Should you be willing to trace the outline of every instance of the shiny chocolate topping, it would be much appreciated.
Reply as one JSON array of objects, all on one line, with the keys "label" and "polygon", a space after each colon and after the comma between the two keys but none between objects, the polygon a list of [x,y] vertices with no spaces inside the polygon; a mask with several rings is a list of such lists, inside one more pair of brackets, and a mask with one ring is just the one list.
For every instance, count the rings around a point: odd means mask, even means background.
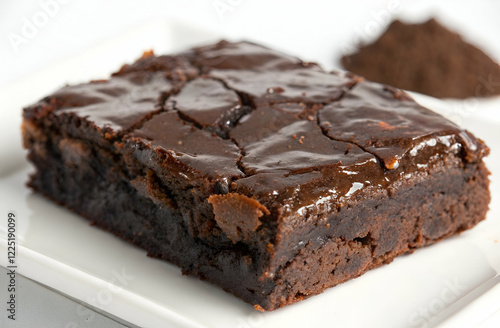
[{"label": "shiny chocolate topping", "polygon": [[140,146],[150,152],[145,162],[151,161],[154,155],[176,165],[184,176],[201,178],[212,185],[224,179],[226,186],[219,194],[239,194],[256,200],[271,211],[291,210],[300,211],[309,207],[331,206],[366,194],[359,191],[373,190],[386,194],[402,180],[421,174],[428,174],[428,167],[450,161],[474,162],[479,160],[489,152],[484,143],[441,116],[419,105],[402,91],[341,72],[328,73],[315,64],[307,64],[293,57],[247,42],[231,43],[223,41],[214,45],[196,48],[177,56],[157,56],[147,54],[130,66],[125,66],[109,80],[64,88],[34,107],[33,112],[42,113],[49,107],[57,115],[74,115],[92,123],[95,128],[116,133],[123,143],[133,149]]},{"label": "shiny chocolate topping", "polygon": [[113,76],[117,76],[126,75],[133,72],[161,72],[165,74],[165,76],[173,81],[181,82],[185,82],[198,76],[198,69],[192,65],[186,57],[182,56],[167,56],[169,55],[156,56],[152,51],[144,52],[142,57],[132,64],[123,65],[119,71],[114,73]]},{"label": "shiny chocolate topping", "polygon": [[481,144],[458,126],[439,115],[419,105],[405,93],[400,90],[377,83],[367,82],[360,82],[339,101],[329,104],[322,109],[319,114],[319,119],[321,126],[329,136],[335,139],[353,143],[373,154],[382,161],[386,169],[396,169],[403,157],[414,155],[420,148],[441,143],[449,144],[457,142],[468,142],[466,148],[476,149],[481,148]]},{"label": "shiny chocolate topping", "polygon": [[244,113],[251,109],[243,106],[236,92],[228,89],[220,82],[216,80],[205,78],[199,78],[188,83],[179,93],[168,100],[167,107],[175,109],[186,119],[198,126],[215,132],[222,136]]},{"label": "shiny chocolate topping", "polygon": [[282,69],[302,64],[302,60],[259,45],[248,42],[242,42],[232,43],[225,41],[221,41],[216,44],[200,47],[194,49],[196,54],[194,58],[194,63],[205,71],[212,69],[254,70],[264,71],[272,69]]},{"label": "shiny chocolate topping", "polygon": [[162,98],[171,92],[173,85],[160,73],[152,74],[141,72],[136,72],[123,77],[114,77],[105,81],[97,81],[89,84],[66,87],[55,93],[53,97],[58,105],[55,115],[75,115],[90,122],[98,128],[109,133],[120,133],[131,128],[143,119],[160,109]]},{"label": "shiny chocolate topping", "polygon": [[272,106],[265,106],[259,107],[249,114],[242,117],[239,122],[230,132],[230,136],[240,147],[244,147],[247,145],[263,139],[276,133],[282,128],[300,119],[298,115],[306,109],[306,105],[293,103],[291,104],[283,104]]},{"label": "shiny chocolate topping", "polygon": [[353,144],[333,140],[324,135],[316,122],[302,120],[287,125],[273,134],[245,146],[245,154],[241,163],[248,175],[263,172],[270,172],[283,171],[290,175],[303,173],[311,171],[319,171],[330,167],[347,166],[363,163],[369,160],[375,160],[373,155],[369,154]]},{"label": "shiny chocolate topping", "polygon": [[262,72],[258,71],[240,70],[214,70],[210,72],[211,76],[225,82],[228,87],[246,96],[254,105],[287,102],[326,103],[334,101],[338,99],[342,96],[343,92],[353,85],[353,80],[344,74],[340,73],[328,73],[318,69],[310,67],[303,67],[291,69],[266,71]]},{"label": "shiny chocolate topping", "polygon": [[230,136],[242,149],[244,155],[239,163],[247,177],[235,181],[232,192],[253,195],[269,208],[276,204],[286,204],[295,210],[305,204],[314,203],[318,198],[325,197],[332,201],[348,196],[354,192],[353,187],[357,190],[365,186],[365,181],[378,181],[385,184],[383,177],[384,172],[376,157],[352,143],[335,140],[324,134],[317,121],[315,110],[303,105],[299,108],[294,104],[280,104],[280,105],[260,107],[241,119],[238,125],[230,131]]},{"label": "shiny chocolate topping", "polygon": [[169,111],[157,115],[152,119],[145,122],[141,128],[133,132],[130,137],[148,145],[156,152],[165,155],[184,166],[185,173],[200,173],[212,178],[238,177],[244,175],[239,169],[237,163],[240,156],[240,150],[234,143],[229,140],[225,140],[207,131],[195,127],[191,124],[181,119],[177,112]]}]

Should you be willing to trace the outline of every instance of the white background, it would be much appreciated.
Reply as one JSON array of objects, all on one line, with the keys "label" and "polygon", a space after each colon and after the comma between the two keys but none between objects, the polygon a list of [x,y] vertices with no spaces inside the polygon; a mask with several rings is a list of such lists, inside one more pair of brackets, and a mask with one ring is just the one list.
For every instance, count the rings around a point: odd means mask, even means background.
[{"label": "white background", "polygon": [[348,50],[359,41],[372,38],[382,31],[389,21],[392,13],[409,21],[419,21],[434,16],[453,29],[459,31],[465,38],[481,47],[496,60],[500,60],[500,43],[498,39],[500,28],[500,2],[493,0],[456,1],[450,0],[427,1],[383,0],[334,1],[311,0],[307,1],[263,0],[150,0],[146,1],[130,0],[21,0],[1,0],[0,8],[0,84],[10,82],[65,58],[69,58],[92,46],[126,30],[158,18],[181,20],[213,30],[232,39],[248,39],[262,42],[298,55],[308,60],[318,61],[328,67],[336,66],[340,53]]},{"label": "white background", "polygon": [[[246,39],[261,42],[312,61],[318,61],[328,68],[337,66],[340,55],[353,49],[357,43],[377,37],[393,17],[401,17],[405,20],[417,22],[434,16],[450,28],[460,32],[466,40],[480,47],[494,59],[500,62],[500,44],[498,37],[500,30],[500,2],[492,0],[460,1],[390,1],[386,0],[330,1],[311,0],[307,1],[217,0],[200,1],[164,0],[136,1],[100,0],[66,0],[8,1],[0,0],[0,104],[4,103],[2,97],[13,98],[3,90],[19,81],[27,81],[26,77],[35,75],[40,79],[49,81],[51,76],[39,76],[52,73],[46,69],[73,57],[98,44],[105,44],[115,36],[160,19],[180,21],[213,32],[233,40]],[[14,143],[12,139],[3,137],[4,125],[20,125],[11,117],[20,116],[20,107],[31,103],[33,99],[26,99],[12,108],[8,107],[1,108],[0,134],[2,142]],[[376,286],[369,277],[393,277],[378,270],[357,281],[362,290]],[[199,281],[189,281],[179,275],[179,283],[206,289],[213,293],[226,294]],[[308,301],[302,308],[318,306],[321,295]],[[405,268],[402,260],[391,264],[390,269]],[[426,249],[414,254],[411,258],[424,257],[430,251]],[[26,90],[27,98],[41,90]],[[113,243],[120,242],[105,235],[103,239]],[[88,227],[89,234],[99,234],[96,229]],[[148,260],[137,249],[139,259]],[[21,149],[20,145],[0,149]],[[136,49],[137,57],[145,49]],[[52,206],[47,202],[39,202],[44,206]],[[342,286],[338,286],[336,293],[340,293]],[[20,166],[25,161],[19,156]],[[104,62],[110,62],[110,58],[105,58]],[[63,225],[58,223],[58,228],[62,229]],[[473,231],[480,232],[480,226]],[[123,63],[115,63],[117,68]]]}]

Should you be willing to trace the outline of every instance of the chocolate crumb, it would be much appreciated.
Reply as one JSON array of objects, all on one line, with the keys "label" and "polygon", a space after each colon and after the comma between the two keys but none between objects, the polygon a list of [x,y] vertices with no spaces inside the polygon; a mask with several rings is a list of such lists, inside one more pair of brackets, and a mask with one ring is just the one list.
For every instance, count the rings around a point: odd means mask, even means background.
[{"label": "chocolate crumb", "polygon": [[261,312],[265,312],[264,307],[263,309],[260,305],[256,304],[255,306],[254,304],[254,308],[259,311]]}]

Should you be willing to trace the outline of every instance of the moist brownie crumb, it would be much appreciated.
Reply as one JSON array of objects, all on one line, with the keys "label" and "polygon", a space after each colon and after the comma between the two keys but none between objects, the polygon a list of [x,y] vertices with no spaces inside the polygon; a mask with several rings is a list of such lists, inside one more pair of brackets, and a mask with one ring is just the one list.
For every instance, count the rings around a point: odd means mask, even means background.
[{"label": "moist brownie crumb", "polygon": [[500,66],[483,52],[479,49],[464,41],[460,35],[448,30],[434,19],[421,24],[406,24],[398,20],[394,21],[379,39],[370,44],[362,46],[356,53],[344,56],[341,61],[344,68],[374,81],[391,85],[404,89],[418,92],[440,98],[455,98],[486,97],[500,94],[500,88],[497,83],[500,79]]},{"label": "moist brownie crumb", "polygon": [[228,237],[230,239],[235,243],[241,240],[248,238],[250,232],[254,231],[262,224],[258,219],[264,215],[270,215],[269,210],[264,206],[260,204],[257,200],[249,198],[243,195],[233,193],[229,193],[224,195],[212,195],[208,198],[208,202],[213,205],[214,218],[219,226]]}]

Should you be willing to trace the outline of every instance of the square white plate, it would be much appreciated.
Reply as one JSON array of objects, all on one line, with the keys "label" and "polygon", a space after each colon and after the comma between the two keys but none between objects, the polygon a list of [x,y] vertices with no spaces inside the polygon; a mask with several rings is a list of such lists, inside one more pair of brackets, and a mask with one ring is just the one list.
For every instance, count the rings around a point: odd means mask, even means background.
[{"label": "square white plate", "polygon": [[[451,102],[415,95],[420,102],[456,120],[487,142],[491,148],[491,154],[485,161],[492,172],[491,181],[492,202],[487,220],[467,232],[397,259],[392,263],[300,303],[269,313],[259,313],[249,305],[216,287],[195,278],[182,276],[179,268],[163,261],[148,258],[143,250],[126,243],[108,233],[89,225],[88,221],[30,191],[24,184],[33,168],[26,162],[20,139],[21,108],[35,101],[66,83],[73,83],[106,76],[125,62],[132,62],[143,50],[152,48],[158,53],[168,53],[202,42],[210,42],[220,37],[205,30],[175,22],[153,21],[86,51],[79,56],[53,66],[2,88],[2,118],[0,122],[0,265],[7,267],[6,242],[7,212],[14,211],[17,216],[17,263],[19,273],[140,326],[151,327],[213,327],[250,328],[285,327],[419,327],[423,326],[458,327],[486,326],[500,324],[500,149],[500,99],[462,102]],[[82,310],[75,308],[75,316]]]}]

